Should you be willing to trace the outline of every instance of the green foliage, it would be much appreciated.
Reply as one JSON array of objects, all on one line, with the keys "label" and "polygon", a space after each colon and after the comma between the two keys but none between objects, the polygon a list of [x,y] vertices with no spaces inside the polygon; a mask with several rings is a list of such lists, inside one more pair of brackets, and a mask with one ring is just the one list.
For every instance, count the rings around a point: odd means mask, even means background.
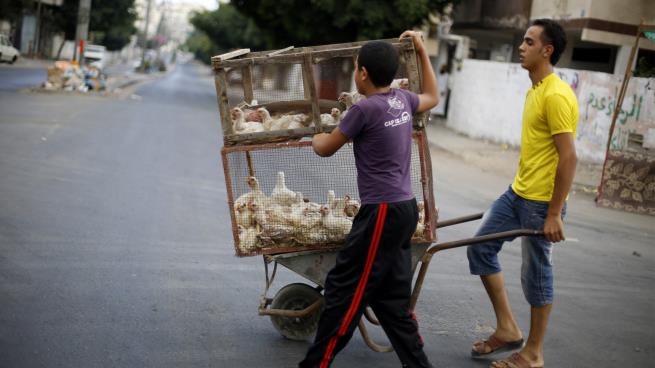
[{"label": "green foliage", "polygon": [[184,46],[185,49],[193,53],[196,59],[200,60],[207,64],[211,64],[211,57],[220,53],[217,47],[207,35],[203,32],[198,31],[194,31],[187,40]]},{"label": "green foliage", "polygon": [[94,41],[105,46],[109,50],[119,50],[129,43],[131,35],[137,32],[134,23],[138,17],[134,5],[135,0],[93,0],[91,7],[91,14],[89,27],[90,31],[98,32],[102,32],[102,38]]},{"label": "green foliage", "polygon": [[12,22],[12,23],[19,19],[24,8],[32,7],[34,3],[34,0],[0,0],[0,19],[8,20]]},{"label": "green foliage", "polygon": [[[94,36],[93,42],[105,46],[109,51],[119,50],[130,42],[130,36],[137,32],[134,23],[138,17],[134,6],[134,0],[92,0],[89,25],[89,34]],[[54,9],[54,17],[53,21],[58,29],[65,32],[66,39],[74,39],[75,35],[78,10],[79,0],[65,0],[62,6]]]},{"label": "green foliage", "polygon": [[[222,4],[217,10],[198,12],[193,14],[190,20],[196,29],[204,33],[213,43],[218,54],[235,48],[250,48],[253,50],[258,50],[266,48],[269,44],[262,31],[257,27],[253,21],[239,12],[230,4]],[[200,39],[193,41],[197,43]]]},{"label": "green foliage", "polygon": [[646,56],[641,56],[638,60],[636,64],[635,70],[633,72],[633,76],[636,77],[650,78],[655,77],[655,53],[651,53],[650,55]]},{"label": "green foliage", "polygon": [[268,36],[272,47],[278,48],[290,45],[301,46],[371,39],[390,38],[399,36],[402,31],[422,24],[432,10],[440,10],[451,1],[441,0],[396,0],[386,1],[364,0],[312,0],[308,2],[299,0],[235,0],[231,4],[243,14],[251,18]]}]

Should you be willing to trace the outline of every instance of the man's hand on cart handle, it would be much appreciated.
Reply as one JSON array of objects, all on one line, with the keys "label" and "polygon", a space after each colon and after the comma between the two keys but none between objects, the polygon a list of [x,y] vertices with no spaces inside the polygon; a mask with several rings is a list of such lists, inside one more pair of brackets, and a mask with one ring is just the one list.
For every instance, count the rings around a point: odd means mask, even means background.
[{"label": "man's hand on cart handle", "polygon": [[544,225],[544,236],[548,241],[553,242],[559,242],[565,240],[564,231],[564,227],[563,222],[560,215],[547,215]]}]

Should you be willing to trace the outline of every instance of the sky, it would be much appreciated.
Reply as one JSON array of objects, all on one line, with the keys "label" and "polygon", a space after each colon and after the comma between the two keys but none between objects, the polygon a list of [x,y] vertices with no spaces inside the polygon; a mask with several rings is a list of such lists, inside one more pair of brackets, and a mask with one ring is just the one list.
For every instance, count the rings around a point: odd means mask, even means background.
[{"label": "sky", "polygon": [[196,4],[200,5],[204,7],[208,10],[213,10],[217,8],[217,0],[167,0],[171,3],[187,3]]}]

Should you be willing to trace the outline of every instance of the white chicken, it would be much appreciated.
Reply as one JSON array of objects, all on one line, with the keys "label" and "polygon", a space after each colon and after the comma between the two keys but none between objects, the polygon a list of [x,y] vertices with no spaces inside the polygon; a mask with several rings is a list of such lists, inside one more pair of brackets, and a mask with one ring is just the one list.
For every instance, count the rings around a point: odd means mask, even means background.
[{"label": "white chicken", "polygon": [[329,235],[326,229],[322,227],[317,227],[313,229],[307,230],[299,229],[294,236],[295,240],[302,245],[319,245],[327,243],[330,239],[329,240]]},{"label": "white chicken", "polygon": [[339,95],[338,100],[338,102],[342,103],[345,107],[345,109],[344,114],[353,105],[353,101],[352,97],[349,93],[345,92],[343,92]]},{"label": "white chicken", "polygon": [[333,115],[331,114],[326,113],[322,113],[320,116],[320,119],[321,125],[332,125],[336,124],[336,122]]},{"label": "white chicken", "polygon": [[264,127],[262,123],[257,122],[253,121],[246,121],[243,110],[237,107],[236,107],[231,110],[232,126],[234,134],[240,134],[255,133],[264,131]]},{"label": "white chicken", "polygon": [[247,178],[247,183],[251,190],[237,198],[235,202],[235,209],[239,206],[246,205],[250,202],[261,204],[265,203],[267,200],[266,196],[260,188],[258,180],[253,176]]},{"label": "white chicken", "polygon": [[321,221],[322,217],[320,213],[320,207],[318,211],[312,210],[311,208],[307,208],[303,210],[303,216],[300,223],[298,227],[300,231],[309,231],[316,228],[321,226]]},{"label": "white chicken", "polygon": [[245,253],[248,253],[258,248],[258,240],[257,233],[256,229],[252,228],[247,229],[242,226],[238,226],[239,246],[240,250]]},{"label": "white chicken", "polygon": [[344,212],[346,216],[353,218],[358,212],[361,206],[360,202],[356,199],[352,199],[349,195],[345,195],[344,200],[345,198]]},{"label": "white chicken", "polygon": [[300,225],[296,227],[296,233],[293,238],[299,243],[303,245],[316,245],[323,244],[328,242],[328,231],[322,224],[322,216],[320,212],[314,211],[307,207],[303,212],[303,216]]},{"label": "white chicken", "polygon": [[346,106],[346,110],[348,109],[354,104],[366,98],[366,96],[359,93],[355,91],[351,92],[342,92],[339,96],[337,101],[342,103]]},{"label": "white chicken", "polygon": [[261,229],[268,224],[268,216],[263,206],[257,203],[253,202],[249,202],[248,206],[252,214],[253,219],[255,224],[260,226]]},{"label": "white chicken", "polygon": [[339,124],[343,118],[343,117],[341,114],[341,110],[340,110],[335,107],[333,107],[331,112],[330,113],[334,119],[335,124],[339,125]]},{"label": "white chicken", "polygon": [[291,204],[289,214],[287,218],[288,223],[296,227],[300,226],[305,215],[305,210],[307,209],[307,205],[301,192],[296,192],[296,196],[295,201]]},{"label": "white chicken", "polygon": [[254,224],[253,214],[249,207],[247,203],[236,203],[234,207],[235,207],[235,215],[237,224],[245,228],[251,228]]},{"label": "white chicken", "polygon": [[273,127],[274,121],[271,116],[269,112],[266,108],[262,107],[261,107],[256,110],[257,113],[260,117],[263,126],[266,131],[275,130]]},{"label": "white chicken", "polygon": [[425,228],[425,220],[424,201],[419,201],[417,202],[418,212],[418,221],[416,229],[413,235],[413,238],[423,238],[424,234],[423,235]]},{"label": "white chicken", "polygon": [[257,113],[259,116],[266,131],[270,131],[301,128],[305,127],[305,123],[307,119],[307,115],[303,114],[288,114],[282,115],[276,118],[272,117],[269,111],[266,108],[262,107],[257,109]]},{"label": "white chicken", "polygon": [[329,190],[327,194],[327,205],[332,212],[337,216],[343,216],[345,215],[344,211],[346,203],[346,198],[337,198],[333,190]]},{"label": "white chicken", "polygon": [[424,236],[425,225],[420,219],[415,230],[415,231],[412,237],[415,238],[423,238]]},{"label": "white chicken", "polygon": [[296,198],[296,193],[290,190],[286,187],[285,180],[285,173],[281,171],[277,173],[277,178],[276,185],[273,190],[270,197],[273,203],[284,206],[287,206],[294,202]]},{"label": "white chicken", "polygon": [[417,205],[419,214],[419,217],[422,216],[424,217],[425,213],[424,208],[425,210],[425,206],[424,201],[420,200],[422,201],[417,201]]},{"label": "white chicken", "polygon": [[289,207],[273,203],[269,203],[265,208],[266,218],[267,223],[283,224],[287,224],[290,213]]},{"label": "white chicken", "polygon": [[265,244],[270,245],[275,245],[279,246],[281,245],[290,243],[297,230],[293,226],[282,224],[268,224],[262,228],[261,234],[260,232],[259,236],[260,240]]},{"label": "white chicken", "polygon": [[329,239],[332,241],[339,241],[343,239],[350,231],[352,227],[352,221],[346,217],[336,216],[332,215],[330,208],[326,205],[321,207],[321,222],[324,228],[327,230]]},{"label": "white chicken", "polygon": [[409,89],[409,82],[407,78],[403,78],[401,79],[394,79],[390,85],[390,88],[402,89],[407,90]]}]

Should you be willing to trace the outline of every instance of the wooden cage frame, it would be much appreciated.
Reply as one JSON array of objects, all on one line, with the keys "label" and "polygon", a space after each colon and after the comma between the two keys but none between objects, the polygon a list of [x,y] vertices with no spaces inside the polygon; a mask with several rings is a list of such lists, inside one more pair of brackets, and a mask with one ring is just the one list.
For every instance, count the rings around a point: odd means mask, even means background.
[{"label": "wooden cage frame", "polygon": [[[253,66],[269,64],[300,64],[302,68],[302,73],[304,92],[304,100],[285,101],[286,104],[302,108],[311,113],[313,121],[320,122],[321,108],[336,106],[329,106],[331,101],[319,100],[314,77],[314,65],[332,58],[356,57],[361,47],[366,41],[295,48],[291,47],[274,51],[251,52],[247,49],[238,50],[212,57],[212,67],[214,72],[218,103],[225,146],[278,142],[310,136],[333,129],[318,123],[313,127],[242,134],[233,134],[228,97],[228,88],[227,73],[235,68],[240,69],[243,77],[241,81],[244,101],[252,101],[254,96],[253,83]],[[411,39],[387,39],[396,48],[405,63],[410,90],[416,93],[421,93],[421,68]],[[422,129],[427,122],[429,114],[424,113],[413,116],[414,129]],[[275,107],[279,102],[268,103],[252,107]]]}]

